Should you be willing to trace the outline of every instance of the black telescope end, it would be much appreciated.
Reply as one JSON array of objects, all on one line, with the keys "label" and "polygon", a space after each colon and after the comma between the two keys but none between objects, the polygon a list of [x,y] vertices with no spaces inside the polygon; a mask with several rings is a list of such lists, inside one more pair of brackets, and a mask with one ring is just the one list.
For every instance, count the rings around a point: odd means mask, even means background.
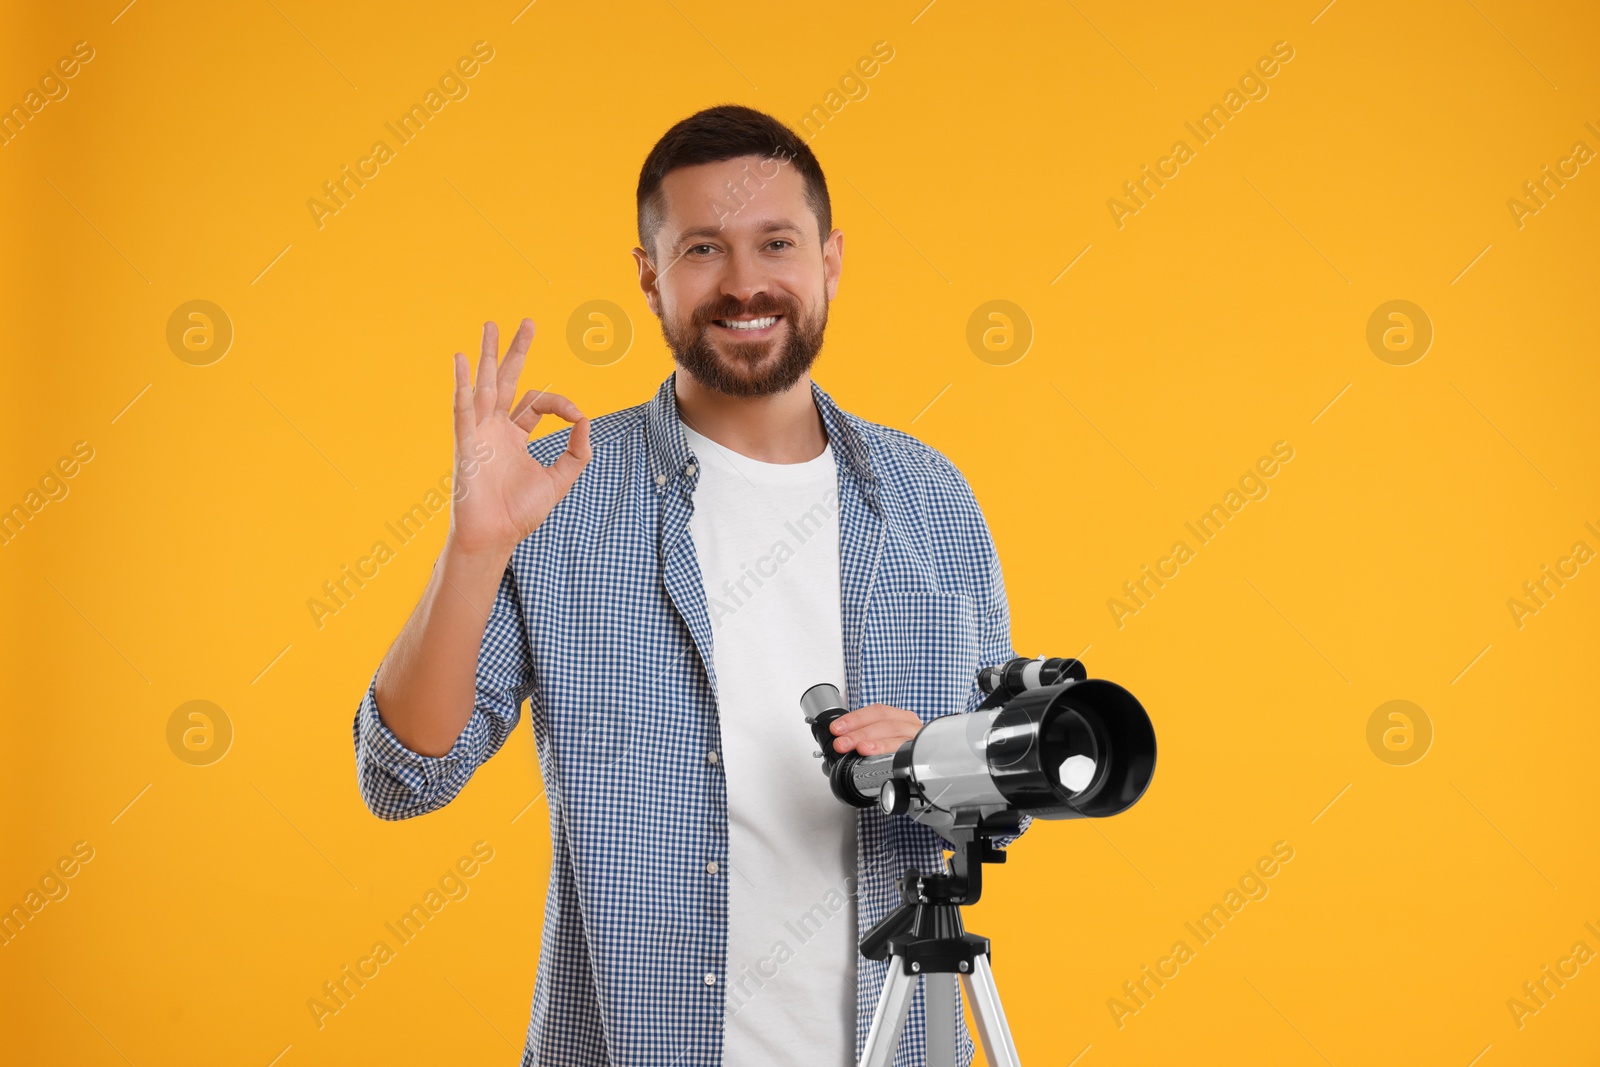
[{"label": "black telescope end", "polygon": [[[989,753],[991,773],[1000,792],[1021,811],[1043,819],[1100,818],[1120,813],[1141,799],[1153,776],[1157,743],[1149,716],[1135,697],[1120,685],[1099,678],[1090,680],[1030,690],[1001,709],[994,722]],[[1072,776],[1075,772],[1086,776],[1082,781]]]}]

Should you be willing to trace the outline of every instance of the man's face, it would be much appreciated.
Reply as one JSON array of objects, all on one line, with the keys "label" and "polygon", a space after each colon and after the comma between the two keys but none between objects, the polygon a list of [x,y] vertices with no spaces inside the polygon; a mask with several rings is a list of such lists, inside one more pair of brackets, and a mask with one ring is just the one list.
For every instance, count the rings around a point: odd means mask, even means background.
[{"label": "man's face", "polygon": [[804,180],[793,166],[775,159],[747,157],[673,170],[663,180],[666,214],[655,236],[653,255],[634,249],[642,287],[678,364],[702,385],[733,397],[763,396],[787,389],[808,371],[821,348],[829,303],[837,291],[843,236],[837,229],[821,241],[817,219],[806,200]]}]

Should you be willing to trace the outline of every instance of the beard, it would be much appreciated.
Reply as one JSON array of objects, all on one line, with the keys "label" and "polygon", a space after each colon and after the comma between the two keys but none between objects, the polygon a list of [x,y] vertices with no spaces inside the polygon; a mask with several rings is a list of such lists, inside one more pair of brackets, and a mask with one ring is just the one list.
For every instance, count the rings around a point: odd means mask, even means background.
[{"label": "beard", "polygon": [[[827,318],[827,301],[813,317],[803,317],[798,300],[762,294],[746,305],[725,294],[698,307],[686,325],[680,326],[663,315],[660,320],[664,337],[678,364],[703,386],[731,397],[757,397],[785,391],[810,369],[821,349]],[[781,315],[774,335],[758,340],[741,341],[735,332],[716,325],[713,320]]]}]

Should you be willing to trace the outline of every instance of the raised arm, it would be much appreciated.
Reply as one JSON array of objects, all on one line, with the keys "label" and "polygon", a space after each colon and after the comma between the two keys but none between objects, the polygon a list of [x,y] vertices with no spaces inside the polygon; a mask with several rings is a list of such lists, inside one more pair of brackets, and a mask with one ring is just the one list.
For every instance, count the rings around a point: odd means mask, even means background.
[{"label": "raised arm", "polygon": [[[493,322],[485,324],[476,386],[469,381],[467,357],[457,352],[454,358],[454,420],[455,464],[449,534],[425,591],[378,670],[362,707],[368,723],[359,712],[356,727],[358,750],[367,734],[366,758],[403,745],[389,757],[445,758],[466,734],[476,712],[480,670],[497,671],[512,687],[525,682],[525,648],[499,648],[511,637],[525,642],[507,567],[516,545],[534,531],[572,486],[590,458],[589,421],[569,399],[553,394],[528,392],[512,407],[518,380],[535,329],[532,321],[524,318],[502,361],[498,361],[498,330]],[[548,468],[527,452],[528,435],[547,412],[574,423],[567,450]],[[362,767],[364,791],[368,768]]]}]

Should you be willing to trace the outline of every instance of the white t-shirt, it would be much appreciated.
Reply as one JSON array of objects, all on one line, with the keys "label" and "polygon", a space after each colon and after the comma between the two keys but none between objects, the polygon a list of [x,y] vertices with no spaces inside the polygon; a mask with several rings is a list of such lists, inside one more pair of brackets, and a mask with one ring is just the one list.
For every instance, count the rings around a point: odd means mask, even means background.
[{"label": "white t-shirt", "polygon": [[840,591],[837,469],[831,443],[813,460],[792,464],[765,463],[734,452],[683,425],[685,439],[702,466],[690,523],[710,618],[729,812],[729,854],[723,874],[729,879],[728,986],[724,1063],[834,1067],[853,1065],[857,991],[855,883],[857,812],[833,797],[798,702],[803,691],[824,681],[845,690]]}]

